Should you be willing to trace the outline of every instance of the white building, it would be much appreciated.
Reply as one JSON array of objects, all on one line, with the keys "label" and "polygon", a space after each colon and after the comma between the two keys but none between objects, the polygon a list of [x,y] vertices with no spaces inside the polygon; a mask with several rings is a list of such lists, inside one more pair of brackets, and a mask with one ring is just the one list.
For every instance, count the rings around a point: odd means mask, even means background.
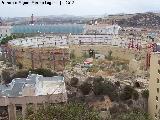
[{"label": "white building", "polygon": [[9,44],[15,46],[13,45],[24,47],[46,47],[61,46],[66,46],[68,44],[67,41],[67,36],[57,36],[59,35],[55,36],[57,35],[53,36],[39,37],[24,38],[21,38],[9,41]]},{"label": "white building", "polygon": [[84,34],[112,34],[117,35],[119,31],[120,28],[122,28],[118,25],[114,25],[100,24],[95,24],[91,25],[85,25],[84,28]]},{"label": "white building", "polygon": [[65,88],[64,77],[60,76],[48,77],[44,77],[41,75],[34,74],[30,74],[27,78],[15,78],[10,84],[4,85],[0,85],[0,107],[2,111],[3,112],[7,112],[8,109],[8,115],[4,117],[7,118],[8,116],[8,120],[16,120],[17,116],[22,114],[23,118],[25,118],[27,105],[29,104],[34,105],[35,109],[38,109],[38,105],[42,105],[45,103],[62,103],[67,102],[67,93]]},{"label": "white building", "polygon": [[111,35],[71,35],[69,38],[69,44],[106,44],[111,45],[112,43],[113,36]]},{"label": "white building", "polygon": [[45,95],[58,94],[63,94],[66,98],[67,96],[66,90],[65,88],[64,77],[60,76],[48,77],[43,77],[42,75],[32,74],[25,78],[17,78],[13,79],[11,83],[7,85],[1,85],[0,88],[0,96],[12,97],[33,96]]},{"label": "white building", "polygon": [[109,34],[83,34],[73,35],[69,34],[71,35],[59,35],[36,37],[25,38],[21,38],[9,41],[8,43],[13,46],[30,47],[64,47],[62,48],[67,47],[68,49],[69,45],[97,45],[95,44],[110,45],[125,48],[133,48],[136,50],[137,48],[146,47],[146,41],[139,37],[129,36],[125,36]]},{"label": "white building", "polygon": [[6,36],[10,36],[11,34],[11,26],[0,26],[0,39],[1,39]]}]

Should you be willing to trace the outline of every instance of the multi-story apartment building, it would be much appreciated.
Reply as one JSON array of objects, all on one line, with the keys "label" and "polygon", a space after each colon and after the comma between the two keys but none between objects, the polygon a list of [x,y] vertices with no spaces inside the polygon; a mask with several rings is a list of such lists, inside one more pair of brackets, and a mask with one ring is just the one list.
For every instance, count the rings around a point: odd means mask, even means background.
[{"label": "multi-story apartment building", "polygon": [[15,119],[19,116],[21,116],[24,118],[26,114],[26,109],[28,105],[32,105],[37,109],[39,105],[43,105],[45,103],[60,103],[67,102],[67,92],[65,86],[64,77],[60,76],[47,77],[43,77],[42,75],[33,74],[29,74],[27,78],[17,78],[13,79],[11,83],[4,85],[0,85],[0,107],[1,111],[0,112],[0,119],[2,116],[1,112],[2,113],[6,113],[6,115],[1,119],[17,120]]},{"label": "multi-story apartment building", "polygon": [[151,53],[150,66],[150,73],[149,88],[149,94],[148,107],[148,111],[151,116],[154,120],[159,120],[160,118],[160,51],[159,47],[160,49],[160,44],[157,44],[157,47],[152,51],[155,51]]}]

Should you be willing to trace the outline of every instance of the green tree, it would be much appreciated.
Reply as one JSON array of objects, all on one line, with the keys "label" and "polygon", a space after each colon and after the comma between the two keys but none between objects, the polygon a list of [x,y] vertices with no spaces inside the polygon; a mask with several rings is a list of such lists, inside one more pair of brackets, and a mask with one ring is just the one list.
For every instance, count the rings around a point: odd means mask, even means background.
[{"label": "green tree", "polygon": [[95,95],[99,95],[103,94],[104,88],[103,83],[101,82],[95,82],[93,85],[93,91]]},{"label": "green tree", "polygon": [[5,36],[1,41],[0,44],[7,44],[9,40],[12,40],[18,38],[23,38],[27,37],[23,34],[19,35],[16,34],[16,35]]},{"label": "green tree", "polygon": [[137,100],[139,98],[139,94],[138,93],[133,87],[129,86],[125,86],[124,90],[123,91],[120,96],[121,100],[125,100],[123,101],[131,99]]},{"label": "green tree", "polygon": [[143,90],[141,93],[142,97],[146,99],[148,99],[149,95],[149,90]]},{"label": "green tree", "polygon": [[14,35],[10,35],[12,36],[7,36],[2,39],[0,43],[3,44],[9,43],[7,42],[10,40],[12,40],[16,38],[16,36]]},{"label": "green tree", "polygon": [[99,78],[95,78],[93,82],[93,91],[95,95],[108,95],[112,101],[118,100],[118,95],[117,91],[118,87],[113,83],[109,81],[105,81],[102,77],[97,77]]},{"label": "green tree", "polygon": [[[141,93],[142,97],[143,97],[143,101],[145,106],[144,107],[144,108],[147,112],[148,104],[149,92],[149,90],[147,88],[145,91],[144,89]],[[160,116],[160,114],[158,115]],[[160,117],[159,117],[159,118],[160,118]]]},{"label": "green tree", "polygon": [[32,72],[30,73],[42,75],[45,77],[51,77],[59,75],[58,74],[54,72],[53,72],[49,69],[37,68],[39,69],[33,69],[35,70],[31,69],[30,71]]},{"label": "green tree", "polygon": [[100,75],[99,77],[95,77],[93,81],[93,91],[95,95],[99,95],[103,94],[104,87],[103,84],[104,80]]},{"label": "green tree", "polygon": [[12,38],[15,39],[18,37],[16,35],[12,35]]},{"label": "green tree", "polygon": [[92,88],[92,85],[90,83],[86,82],[84,82],[79,88],[83,94],[84,95],[88,95],[90,92]]},{"label": "green tree", "polygon": [[138,91],[134,90],[133,92],[133,96],[132,96],[134,100],[138,100],[139,99],[139,95]]},{"label": "green tree", "polygon": [[2,70],[2,79],[6,85],[7,84],[10,83],[12,80],[11,76],[10,78],[10,73],[6,70]]},{"label": "green tree", "polygon": [[30,114],[27,114],[26,112],[26,119],[24,120],[101,120],[97,112],[95,111],[94,111],[86,106],[82,104],[78,103],[65,103],[67,104],[48,105],[45,107],[40,107],[37,111],[33,113],[29,111]]},{"label": "green tree", "polygon": [[128,111],[127,106],[124,104],[114,104],[113,106],[109,108],[110,113],[112,117],[112,118],[116,118],[119,114],[124,113]]},{"label": "green tree", "polygon": [[103,80],[104,82],[104,78],[101,76],[96,77],[94,79],[93,84],[102,82]]},{"label": "green tree", "polygon": [[12,77],[12,79],[17,78],[27,78],[29,73],[27,70],[21,70],[23,71],[19,71],[12,75],[11,79]]},{"label": "green tree", "polygon": [[113,83],[109,81],[105,81],[103,85],[104,88],[103,93],[104,95],[108,95],[112,101],[118,101],[119,99],[118,91],[118,87]]},{"label": "green tree", "polygon": [[[33,69],[30,70],[32,74],[37,74],[45,76],[43,77],[48,77],[57,76],[57,73],[53,73],[51,70],[47,69],[43,69],[39,68],[40,69],[36,69],[32,70]],[[15,78],[27,78],[28,77],[29,71],[27,70],[22,70],[20,71],[19,71],[12,75],[11,80]]]}]

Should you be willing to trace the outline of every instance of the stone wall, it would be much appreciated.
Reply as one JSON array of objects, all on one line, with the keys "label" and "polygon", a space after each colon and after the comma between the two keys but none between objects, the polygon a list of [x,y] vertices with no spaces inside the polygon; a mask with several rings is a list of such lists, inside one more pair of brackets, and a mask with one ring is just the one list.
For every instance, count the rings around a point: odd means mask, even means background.
[{"label": "stone wall", "polygon": [[107,52],[111,50],[112,52],[113,57],[118,57],[122,59],[129,60],[133,59],[135,58],[135,54],[142,54],[143,57],[145,57],[145,53],[142,49],[142,51],[138,51],[133,49],[123,48],[115,46],[105,45],[74,45],[70,46],[70,48],[71,52],[72,50],[74,51],[76,56],[78,57],[82,56],[84,52],[86,52],[90,49],[92,49],[101,54],[107,55],[109,53]]},{"label": "stone wall", "polygon": [[49,102],[53,103],[66,102],[67,100],[67,95],[65,92],[64,94],[60,94],[46,95],[36,96],[32,96],[16,97],[0,97],[0,106],[7,106],[11,104],[22,104],[37,103],[42,103]]}]

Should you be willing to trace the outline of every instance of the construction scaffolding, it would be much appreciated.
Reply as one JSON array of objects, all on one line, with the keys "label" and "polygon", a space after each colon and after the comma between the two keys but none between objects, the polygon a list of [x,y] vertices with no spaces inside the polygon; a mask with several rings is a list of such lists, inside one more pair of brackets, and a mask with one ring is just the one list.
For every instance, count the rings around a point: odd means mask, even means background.
[{"label": "construction scaffolding", "polygon": [[51,69],[57,71],[63,71],[67,62],[68,62],[70,58],[69,49],[70,48],[65,47],[61,48],[57,47],[47,47],[49,48],[43,47],[39,48],[23,47],[18,47],[9,46],[8,45],[6,54],[8,60],[9,59],[11,63],[15,65],[16,64],[22,64],[23,68],[26,69],[30,69],[42,68]]}]

